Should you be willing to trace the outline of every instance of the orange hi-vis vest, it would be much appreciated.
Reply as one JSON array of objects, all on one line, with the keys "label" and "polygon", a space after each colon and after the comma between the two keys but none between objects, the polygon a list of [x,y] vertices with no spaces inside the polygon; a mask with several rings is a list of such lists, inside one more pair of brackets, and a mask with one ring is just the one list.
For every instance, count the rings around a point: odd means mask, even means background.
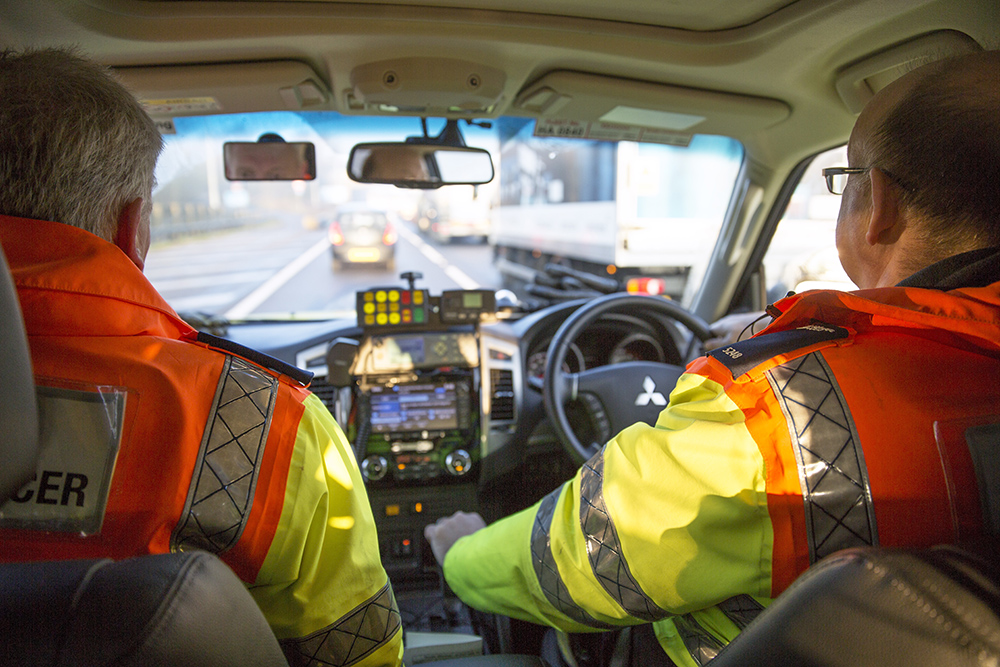
[{"label": "orange hi-vis vest", "polygon": [[[268,550],[282,505],[290,455],[307,391],[290,379],[195,341],[198,335],[154,292],[139,271],[115,273],[116,294],[99,293],[116,267],[105,256],[115,248],[87,242],[86,233],[61,224],[34,222],[5,227],[2,238],[16,284],[29,339],[37,385],[88,391],[121,391],[125,395],[119,454],[99,533],[82,538],[61,532],[41,532],[29,540],[19,532],[16,551],[4,550],[4,560],[64,559],[102,557],[121,558],[182,548],[185,541],[215,543],[214,551],[233,550],[226,560],[244,581],[253,581]],[[189,501],[189,489],[201,456],[211,460],[201,470],[212,470],[211,457],[230,456],[225,442],[236,444],[247,458],[237,473],[216,465],[218,475],[250,475],[241,487],[225,493],[224,506],[211,513]],[[64,495],[43,489],[36,502]],[[54,234],[38,235],[39,225],[52,226]],[[47,486],[57,485],[61,479],[48,476]],[[227,412],[240,422],[227,425]],[[213,451],[203,453],[203,440]]]},{"label": "orange hi-vis vest", "polygon": [[[768,510],[774,533],[770,595],[781,593],[809,564],[841,548],[866,544],[915,548],[978,538],[984,530],[980,490],[965,436],[966,429],[987,422],[1000,421],[1000,282],[988,286],[951,291],[898,287],[852,292],[815,292],[792,296],[775,305],[783,313],[758,337],[711,353],[687,369],[726,385],[726,393],[743,410],[748,428],[766,462]],[[747,390],[766,377],[773,391]]]},{"label": "orange hi-vis vest", "polygon": [[0,508],[0,562],[108,557],[116,559],[195,548],[217,553],[247,585],[292,661],[315,659],[340,664],[399,666],[402,653],[401,622],[390,585],[380,561],[373,517],[357,464],[342,431],[322,403],[305,388],[309,374],[248,349],[198,332],[182,321],[120,249],[83,230],[58,223],[0,216],[0,239],[17,288],[31,351],[43,422],[43,449],[37,477]]}]

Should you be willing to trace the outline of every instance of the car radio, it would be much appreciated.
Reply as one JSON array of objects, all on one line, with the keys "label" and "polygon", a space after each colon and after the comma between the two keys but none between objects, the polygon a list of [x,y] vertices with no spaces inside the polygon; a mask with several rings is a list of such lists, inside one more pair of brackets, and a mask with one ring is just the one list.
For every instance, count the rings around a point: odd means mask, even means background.
[{"label": "car radio", "polygon": [[496,300],[490,290],[453,290],[436,297],[414,285],[420,274],[402,274],[409,283],[408,288],[390,287],[369,289],[357,293],[358,324],[366,332],[359,344],[350,372],[357,379],[363,406],[360,421],[364,427],[365,456],[361,462],[361,471],[369,484],[396,482],[409,483],[462,478],[470,474],[478,457],[479,411],[478,406],[479,356],[478,323],[495,320]]},{"label": "car radio", "polygon": [[477,421],[473,412],[473,393],[470,374],[443,375],[384,385],[373,384],[369,389],[368,401],[370,420],[370,433],[367,440],[367,455],[360,466],[368,482],[377,482],[389,476],[396,481],[423,481],[447,476],[460,477],[469,473],[472,467],[471,447]]}]

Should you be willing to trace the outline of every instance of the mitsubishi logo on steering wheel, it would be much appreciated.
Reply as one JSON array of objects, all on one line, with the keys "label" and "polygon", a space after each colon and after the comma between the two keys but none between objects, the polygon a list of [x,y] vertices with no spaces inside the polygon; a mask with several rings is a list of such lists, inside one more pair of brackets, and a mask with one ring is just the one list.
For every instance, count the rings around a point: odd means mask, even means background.
[{"label": "mitsubishi logo on steering wheel", "polygon": [[667,402],[663,394],[656,391],[656,384],[650,376],[646,376],[643,382],[643,386],[644,392],[639,394],[635,401],[635,406],[647,406],[651,401],[654,405],[661,406],[665,406]]}]

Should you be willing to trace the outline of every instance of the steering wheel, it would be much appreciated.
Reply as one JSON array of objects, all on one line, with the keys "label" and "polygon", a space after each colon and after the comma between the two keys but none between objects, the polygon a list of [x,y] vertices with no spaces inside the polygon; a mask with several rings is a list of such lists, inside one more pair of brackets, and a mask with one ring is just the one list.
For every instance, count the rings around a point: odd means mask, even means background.
[{"label": "steering wheel", "polygon": [[630,425],[641,421],[652,425],[667,402],[667,397],[684,370],[683,366],[654,362],[636,361],[595,368],[576,373],[562,371],[563,365],[572,343],[588,326],[606,313],[618,311],[653,310],[681,323],[703,342],[712,337],[710,324],[671,301],[660,297],[622,293],[614,293],[593,299],[579,308],[560,326],[549,345],[543,383],[543,401],[549,420],[564,447],[578,465],[592,457],[603,446],[601,442],[582,443],[575,433],[567,416],[566,403],[578,399],[584,399],[596,422],[601,422],[601,430],[613,435]]}]

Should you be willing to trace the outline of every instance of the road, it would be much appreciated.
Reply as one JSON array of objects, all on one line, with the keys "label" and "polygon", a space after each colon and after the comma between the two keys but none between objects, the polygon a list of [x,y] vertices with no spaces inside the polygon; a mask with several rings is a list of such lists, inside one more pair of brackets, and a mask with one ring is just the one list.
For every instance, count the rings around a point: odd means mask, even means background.
[{"label": "road", "polygon": [[233,319],[271,313],[307,315],[317,313],[330,317],[352,317],[356,291],[378,286],[405,286],[398,273],[411,270],[424,274],[416,286],[429,288],[435,295],[446,289],[497,287],[501,279],[492,264],[491,246],[460,241],[444,244],[425,239],[408,223],[402,223],[396,250],[396,271],[388,272],[374,266],[356,265],[334,271],[325,229],[304,229],[298,219],[290,217],[253,228],[155,244],[147,257],[145,275],[177,311],[193,311]]}]

